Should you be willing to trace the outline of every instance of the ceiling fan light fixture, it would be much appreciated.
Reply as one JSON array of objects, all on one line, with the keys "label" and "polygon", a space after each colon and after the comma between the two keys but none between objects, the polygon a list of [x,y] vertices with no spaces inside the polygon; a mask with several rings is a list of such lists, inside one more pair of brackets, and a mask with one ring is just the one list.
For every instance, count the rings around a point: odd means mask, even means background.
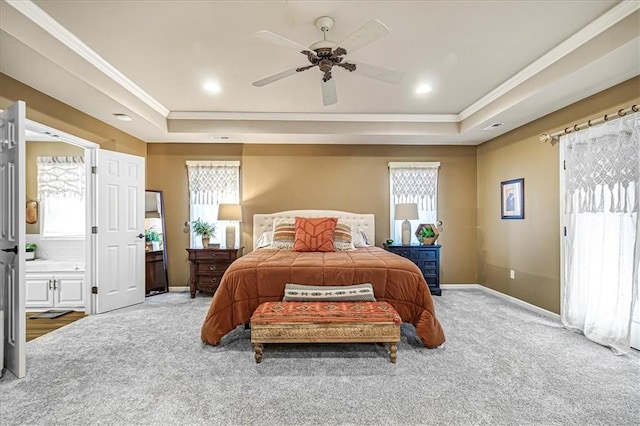
[{"label": "ceiling fan light fixture", "polygon": [[334,42],[329,40],[322,40],[317,42],[316,42],[309,46],[309,49],[314,51],[322,48],[333,49],[337,47],[337,43]]},{"label": "ceiling fan light fixture", "polygon": [[416,94],[423,94],[428,93],[432,91],[432,87],[430,85],[424,84],[422,84],[418,86],[415,91]]}]

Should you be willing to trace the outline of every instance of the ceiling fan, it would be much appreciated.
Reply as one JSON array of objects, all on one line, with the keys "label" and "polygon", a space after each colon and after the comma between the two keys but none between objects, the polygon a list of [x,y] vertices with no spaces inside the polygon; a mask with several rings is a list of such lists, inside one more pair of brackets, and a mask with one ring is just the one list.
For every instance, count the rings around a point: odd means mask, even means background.
[{"label": "ceiling fan", "polygon": [[336,68],[341,68],[355,74],[389,83],[396,84],[402,79],[403,74],[396,71],[362,63],[349,62],[345,61],[345,56],[388,34],[389,30],[383,23],[376,19],[370,21],[340,42],[336,43],[327,39],[327,34],[334,24],[334,20],[326,15],[316,19],[315,26],[323,32],[323,39],[307,47],[267,30],[257,31],[256,36],[278,45],[299,49],[301,53],[307,57],[310,65],[293,68],[254,82],[254,86],[261,87],[301,72],[317,67],[322,72],[321,81],[323,100],[325,106],[337,103],[337,95],[335,83],[332,72]]}]

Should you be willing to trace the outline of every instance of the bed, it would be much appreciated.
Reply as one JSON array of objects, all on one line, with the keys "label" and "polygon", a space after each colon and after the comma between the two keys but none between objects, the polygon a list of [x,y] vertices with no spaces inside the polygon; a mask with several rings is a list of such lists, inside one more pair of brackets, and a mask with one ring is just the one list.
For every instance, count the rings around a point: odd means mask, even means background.
[{"label": "bed", "polygon": [[[216,346],[223,336],[239,325],[248,323],[252,314],[261,303],[282,300],[286,283],[314,285],[346,285],[372,283],[376,300],[389,302],[401,316],[402,320],[415,326],[417,335],[425,347],[434,348],[442,344],[446,338],[437,318],[429,289],[419,268],[409,260],[374,246],[367,246],[347,251],[323,252],[300,252],[289,250],[259,248],[238,259],[226,270],[212,301],[201,330],[202,342]],[[375,224],[373,215],[327,210],[296,210],[254,216],[254,244],[262,234],[272,230],[274,220],[299,217],[337,217],[341,223],[346,223],[364,232],[371,242],[375,241]]]}]

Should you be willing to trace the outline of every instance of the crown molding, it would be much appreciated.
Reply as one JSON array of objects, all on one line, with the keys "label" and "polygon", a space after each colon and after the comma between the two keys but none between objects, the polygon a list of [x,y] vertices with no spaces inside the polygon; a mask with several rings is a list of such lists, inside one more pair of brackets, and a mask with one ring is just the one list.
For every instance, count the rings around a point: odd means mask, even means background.
[{"label": "crown molding", "polygon": [[318,121],[341,122],[403,122],[426,123],[458,123],[458,114],[350,114],[329,113],[331,114],[319,113],[274,113],[246,112],[207,112],[171,111],[167,117],[170,120],[244,120],[267,121]]},{"label": "crown molding", "polygon": [[160,114],[166,118],[170,111],[133,82],[78,38],[30,0],[4,0],[10,5],[53,37],[62,43],[89,63],[91,64],[126,90]]},{"label": "crown molding", "polygon": [[635,0],[629,1],[625,0],[612,8],[592,22],[588,24],[579,31],[535,61],[480,99],[468,107],[458,114],[459,121],[463,121],[480,110],[542,71],[600,34],[636,11],[640,9],[640,2]]}]

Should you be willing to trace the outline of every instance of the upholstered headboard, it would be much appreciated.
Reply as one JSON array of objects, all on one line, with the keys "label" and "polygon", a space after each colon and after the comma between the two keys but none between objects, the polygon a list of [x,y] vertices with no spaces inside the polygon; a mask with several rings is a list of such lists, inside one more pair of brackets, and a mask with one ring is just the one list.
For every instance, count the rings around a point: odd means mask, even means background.
[{"label": "upholstered headboard", "polygon": [[373,214],[364,214],[330,210],[292,210],[266,214],[255,214],[253,220],[253,243],[254,247],[259,236],[264,232],[273,230],[273,222],[275,218],[288,218],[293,219],[296,217],[337,217],[340,221],[351,225],[355,225],[366,232],[369,241],[375,241],[375,219]]}]

